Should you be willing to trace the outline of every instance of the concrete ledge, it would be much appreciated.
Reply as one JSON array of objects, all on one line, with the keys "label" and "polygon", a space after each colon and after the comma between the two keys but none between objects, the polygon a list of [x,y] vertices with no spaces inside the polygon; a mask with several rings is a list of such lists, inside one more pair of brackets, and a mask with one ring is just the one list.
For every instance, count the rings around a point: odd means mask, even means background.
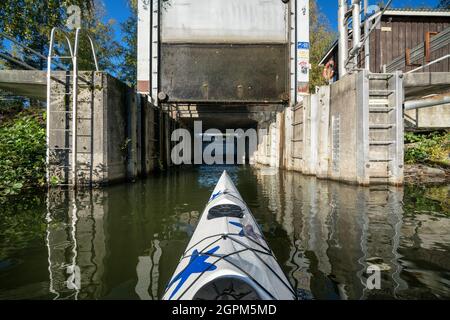
[{"label": "concrete ledge", "polygon": [[450,92],[450,72],[430,72],[426,73],[416,73],[404,74],[404,80],[405,96],[407,100],[413,99],[418,97],[422,97],[431,94],[438,94],[448,92]]},{"label": "concrete ledge", "polygon": [[16,95],[23,96],[45,100],[46,98],[46,87],[47,83],[45,71],[14,70],[0,70],[0,89],[8,91]]}]

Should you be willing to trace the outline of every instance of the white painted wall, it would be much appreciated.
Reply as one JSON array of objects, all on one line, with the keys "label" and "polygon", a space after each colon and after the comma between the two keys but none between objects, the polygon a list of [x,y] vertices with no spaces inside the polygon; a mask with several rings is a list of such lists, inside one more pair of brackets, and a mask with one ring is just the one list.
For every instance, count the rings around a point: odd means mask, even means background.
[{"label": "white painted wall", "polygon": [[137,81],[150,81],[150,41],[151,36],[150,31],[150,19],[151,9],[148,0],[138,0],[138,20],[137,37],[138,39],[137,44],[138,48],[137,53]]},{"label": "white painted wall", "polygon": [[162,42],[185,42],[194,43],[198,42],[237,43],[287,43],[287,23],[286,19],[287,5],[280,0],[171,0],[162,12]]}]

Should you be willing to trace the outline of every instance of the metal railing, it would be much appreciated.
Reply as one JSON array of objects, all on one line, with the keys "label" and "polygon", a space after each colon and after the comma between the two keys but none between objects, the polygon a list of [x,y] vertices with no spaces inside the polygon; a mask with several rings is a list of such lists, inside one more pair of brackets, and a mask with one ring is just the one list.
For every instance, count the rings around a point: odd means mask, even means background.
[{"label": "metal railing", "polygon": [[[354,37],[354,43],[353,48],[349,51],[347,59],[345,61],[345,67],[347,68],[350,63],[353,59],[357,59],[360,53],[363,48],[368,48],[364,45],[369,41],[371,35],[380,23],[382,18],[384,14],[392,4],[393,0],[389,0],[388,2],[381,11],[369,17],[365,17],[364,25],[366,25],[365,32],[367,32],[361,40],[360,37]],[[357,33],[360,34],[360,22],[354,26],[353,31],[354,35],[357,28]],[[368,28],[368,23],[372,22],[374,20],[372,27]],[[356,17],[359,15],[355,14],[352,16]],[[357,62],[353,68],[357,67]],[[365,53],[366,55],[369,53]]]},{"label": "metal railing", "polygon": [[[26,50],[27,51],[41,59],[46,60],[48,57],[29,47],[21,43],[12,37],[8,35],[3,32],[0,32],[0,37],[6,39],[15,45],[23,49],[25,54]],[[32,66],[31,66],[24,61],[17,58],[12,55],[5,52],[0,52],[0,57],[6,60],[21,66],[29,70],[40,70]],[[55,67],[62,69],[67,71],[67,67],[61,64],[56,62],[52,62]],[[66,33],[65,36],[69,46],[71,45]]]},{"label": "metal railing", "polygon": [[406,72],[406,74],[413,73],[420,70],[424,69],[442,61],[450,58],[450,54],[447,55],[430,62],[427,64],[419,67],[410,71]]},{"label": "metal railing", "polygon": [[[77,167],[77,120],[78,98],[78,80],[80,79],[89,84],[88,80],[84,79],[78,75],[78,57],[80,37],[83,30],[80,28],[75,29],[75,35],[74,46],[72,46],[69,33],[59,27],[55,27],[51,29],[49,47],[47,56],[21,43],[14,38],[0,31],[0,37],[9,41],[13,44],[21,48],[24,56],[34,55],[34,57],[47,61],[46,71],[47,87],[46,93],[47,111],[46,136],[47,150],[46,154],[47,172],[47,182],[50,183],[50,174],[49,170],[50,160],[50,142],[51,120],[52,84],[52,80],[61,81],[51,73],[61,70],[71,71],[73,80],[72,87],[72,162],[71,166],[72,174],[72,183],[76,187]],[[12,55],[7,52],[0,52],[0,57],[10,62],[29,70],[40,70],[32,66],[19,58]],[[69,52],[67,56],[56,55],[56,35],[61,33],[63,42],[66,44]],[[89,41],[93,60],[95,65],[95,70],[99,72],[99,67],[94,42],[89,33],[85,33]],[[68,66],[60,62],[65,59],[69,60]],[[70,63],[73,68],[70,70]]]},{"label": "metal railing", "polygon": [[[77,180],[77,130],[78,96],[78,58],[80,34],[82,30],[81,28],[77,28],[75,32],[75,39],[74,48],[73,50],[68,36],[66,32],[57,27],[54,27],[51,32],[49,48],[49,53],[47,59],[47,134],[47,156],[46,160],[47,164],[47,180],[50,184],[50,175],[49,171],[50,159],[50,151],[51,109],[52,87],[51,82],[52,78],[52,64],[54,58],[65,59],[70,59],[72,62],[72,138],[72,161],[71,165],[72,181],[72,185],[76,188]],[[55,36],[57,31],[63,33],[64,36],[68,44],[70,56],[54,56]],[[88,32],[86,35],[89,41],[96,71],[99,71],[97,56],[96,55],[94,42]],[[89,82],[87,80],[83,79],[85,82]]]},{"label": "metal railing", "polygon": [[[431,53],[443,48],[450,44],[450,27],[445,29],[438,34],[431,38],[429,42],[429,50]],[[421,43],[415,47],[410,50],[408,56],[410,62],[416,62],[426,57],[426,43]],[[393,60],[390,64],[386,66],[386,72],[392,72],[401,69],[407,65],[406,57],[407,56],[403,55]],[[425,67],[423,65],[422,69]]]}]

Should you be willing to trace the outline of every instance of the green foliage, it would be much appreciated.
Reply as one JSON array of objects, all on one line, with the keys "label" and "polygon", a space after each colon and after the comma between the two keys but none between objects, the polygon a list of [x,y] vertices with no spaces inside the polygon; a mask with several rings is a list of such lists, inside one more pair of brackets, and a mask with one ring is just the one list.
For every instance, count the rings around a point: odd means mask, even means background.
[{"label": "green foliage", "polygon": [[13,119],[5,123],[0,126],[0,200],[6,196],[16,195],[26,189],[34,187],[41,187],[45,185],[45,175],[46,137],[43,117],[36,112],[32,112],[28,111],[20,114]]},{"label": "green foliage", "polygon": [[130,7],[132,12],[130,16],[126,21],[121,24],[122,36],[122,45],[120,50],[120,54],[122,61],[119,68],[119,78],[126,83],[131,86],[136,85],[137,75],[137,9],[136,0],[130,0]]},{"label": "green foliage", "polygon": [[[72,5],[78,5],[82,12],[84,18],[88,16],[92,13],[93,4],[91,0],[51,0],[43,1],[21,0],[2,0],[0,3],[0,31],[6,33],[22,43],[44,55],[45,55],[48,49],[49,37],[51,29],[56,26],[60,27],[64,27],[67,17],[66,8]],[[45,63],[44,59],[41,59],[37,57],[25,56],[21,49],[16,49],[19,51],[17,55],[26,61],[30,65],[36,68],[42,69]]]},{"label": "green foliage", "polygon": [[[117,22],[113,19],[103,22],[104,18],[106,14],[106,10],[102,2],[96,0],[94,8],[87,16],[83,17],[82,24],[82,28],[87,31],[94,41],[96,48],[96,53],[100,70],[105,71],[115,76],[117,75],[117,67],[120,63],[121,56],[121,46],[115,39],[114,27]],[[95,70],[94,62],[88,38],[83,34],[80,39],[79,62],[79,70]]]},{"label": "green foliage", "polygon": [[434,162],[435,163],[450,164],[449,158],[450,150],[450,133],[446,132],[445,133],[437,132],[429,134],[423,134],[405,133],[405,140],[406,147],[405,156],[405,160],[407,164]]},{"label": "green foliage", "polygon": [[[99,65],[100,69],[116,75],[115,67],[119,60],[120,46],[114,39],[114,20],[103,22],[106,10],[101,0],[53,0],[41,1],[19,0],[3,0],[0,4],[0,30],[11,36],[23,44],[46,56],[48,51],[50,31],[54,26],[64,29],[68,18],[66,10],[70,5],[76,5],[80,7],[82,15],[82,29],[87,31],[95,41]],[[95,70],[89,41],[83,32],[79,46],[79,70]],[[37,69],[43,69],[46,64],[45,60],[32,55],[20,48],[16,48],[14,55]],[[68,49],[61,35],[57,34],[55,50],[62,55],[67,55]],[[6,67],[21,68],[20,66],[3,63]],[[69,32],[72,44],[74,40],[74,32]]]},{"label": "green foliage", "polygon": [[439,5],[438,3],[438,8],[450,9],[450,0],[440,0]]},{"label": "green foliage", "polygon": [[44,193],[34,193],[32,194],[25,193],[20,195],[20,200],[18,196],[10,196],[1,200],[0,211],[0,261],[10,256],[10,251],[30,247],[31,243],[39,243],[44,236],[46,229],[46,225],[44,217],[45,207],[45,197]]},{"label": "green foliage", "polygon": [[450,200],[448,187],[435,187],[413,186],[406,186],[406,189],[404,201],[404,211],[406,215],[425,214],[435,216],[450,216]]},{"label": "green foliage", "polygon": [[322,77],[323,67],[319,66],[320,61],[333,42],[337,35],[332,30],[326,16],[322,13],[318,7],[316,0],[310,0],[310,43],[311,47],[310,54],[310,62],[312,67],[310,75],[310,86],[311,92],[315,92],[315,88],[318,86],[322,86],[327,84],[326,80]]}]

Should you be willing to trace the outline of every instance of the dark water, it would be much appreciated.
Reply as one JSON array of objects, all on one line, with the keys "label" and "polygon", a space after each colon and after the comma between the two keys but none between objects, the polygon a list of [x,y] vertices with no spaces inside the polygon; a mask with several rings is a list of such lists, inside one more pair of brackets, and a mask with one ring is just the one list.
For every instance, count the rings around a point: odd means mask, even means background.
[{"label": "dark water", "polygon": [[[364,188],[324,181],[294,173],[244,167],[229,167],[229,172],[256,217],[280,263],[293,285],[314,299],[399,299],[450,298],[450,225],[449,186],[432,188],[392,188],[382,187]],[[24,196],[14,202],[0,204],[0,299],[158,299],[175,268],[179,258],[193,232],[201,212],[223,169],[219,167],[201,167],[162,174],[139,183],[111,187],[105,190],[79,193],[74,207],[71,192],[53,191],[47,195]],[[381,290],[366,290],[367,266],[375,264],[382,269]]]}]

